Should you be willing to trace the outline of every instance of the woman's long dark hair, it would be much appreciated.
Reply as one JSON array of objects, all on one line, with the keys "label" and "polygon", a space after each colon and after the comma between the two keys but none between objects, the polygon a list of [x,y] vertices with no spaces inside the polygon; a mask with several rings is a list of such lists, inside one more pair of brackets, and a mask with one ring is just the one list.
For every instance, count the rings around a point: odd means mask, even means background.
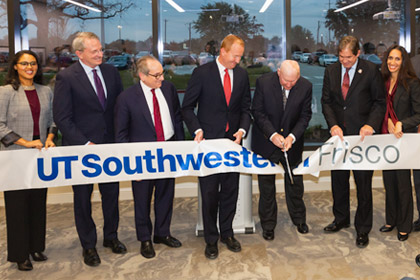
[{"label": "woman's long dark hair", "polygon": [[384,55],[381,70],[382,75],[385,82],[392,76],[388,68],[387,60],[391,51],[395,49],[400,51],[402,58],[402,63],[398,75],[397,80],[399,84],[402,84],[405,89],[408,90],[408,84],[410,80],[414,79],[418,79],[415,72],[409,56],[407,52],[404,47],[397,45],[393,45],[388,49]]},{"label": "woman's long dark hair", "polygon": [[27,50],[22,50],[15,54],[12,61],[9,63],[7,77],[6,75],[6,80],[5,84],[11,84],[15,91],[16,90],[18,89],[20,85],[20,81],[19,76],[17,71],[14,67],[23,55],[26,54],[33,56],[35,58],[38,65],[38,69],[37,72],[34,77],[34,83],[43,84],[42,67],[37,56],[33,51]]}]

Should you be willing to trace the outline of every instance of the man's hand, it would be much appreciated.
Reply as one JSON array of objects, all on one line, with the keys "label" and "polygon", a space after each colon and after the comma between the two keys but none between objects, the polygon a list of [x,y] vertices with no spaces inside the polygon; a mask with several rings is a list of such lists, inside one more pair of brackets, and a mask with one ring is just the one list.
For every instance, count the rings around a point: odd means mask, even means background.
[{"label": "man's hand", "polygon": [[203,131],[201,130],[197,132],[195,136],[194,141],[197,141],[195,142],[200,143],[203,139],[204,141],[203,135]]},{"label": "man's hand", "polygon": [[365,136],[373,135],[373,133],[374,131],[372,127],[368,125],[364,125],[360,130],[359,135],[360,133],[361,139],[361,141],[364,141]]},{"label": "man's hand", "polygon": [[282,150],[283,152],[287,152],[292,146],[293,142],[293,138],[291,136],[287,136],[284,140],[283,148]]},{"label": "man's hand", "polygon": [[339,136],[339,137],[342,141],[344,140],[343,137],[343,132],[341,128],[337,125],[334,125],[330,130],[331,136],[337,136],[335,135]]},{"label": "man's hand", "polygon": [[271,139],[272,143],[276,146],[281,149],[283,149],[284,145],[284,142],[285,140],[283,136],[277,133],[275,133]]},{"label": "man's hand", "polygon": [[244,131],[239,130],[234,134],[233,135],[236,139],[234,141],[235,143],[240,144],[241,141],[244,133],[242,132]]}]

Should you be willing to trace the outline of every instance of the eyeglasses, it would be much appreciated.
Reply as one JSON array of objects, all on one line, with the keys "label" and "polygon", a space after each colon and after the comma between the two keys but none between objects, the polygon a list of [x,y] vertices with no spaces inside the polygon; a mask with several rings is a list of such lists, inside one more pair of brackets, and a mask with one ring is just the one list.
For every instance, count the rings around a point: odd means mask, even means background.
[{"label": "eyeglasses", "polygon": [[[92,50],[87,50],[88,52],[93,55],[96,55],[104,53],[105,49],[104,48],[100,48],[102,49],[96,50],[90,51]],[[82,52],[86,51],[86,49],[82,50],[79,51]]]},{"label": "eyeglasses", "polygon": [[147,74],[157,79],[160,79],[163,75],[164,77],[165,71],[161,72],[163,73],[151,74],[149,73]]},{"label": "eyeglasses", "polygon": [[16,63],[19,64],[23,66],[24,67],[28,67],[30,65],[33,67],[38,65],[36,61],[26,62],[28,61],[22,61],[24,62],[20,62]]}]

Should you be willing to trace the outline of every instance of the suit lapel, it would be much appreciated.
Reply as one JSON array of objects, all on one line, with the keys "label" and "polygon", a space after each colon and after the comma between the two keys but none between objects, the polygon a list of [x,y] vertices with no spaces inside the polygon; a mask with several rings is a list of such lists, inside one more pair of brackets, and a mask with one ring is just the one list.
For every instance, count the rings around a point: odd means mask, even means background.
[{"label": "suit lapel", "polygon": [[358,85],[364,71],[363,62],[359,59],[357,63],[357,65],[353,79],[351,82],[346,99],[350,98],[349,97],[357,86]]},{"label": "suit lapel", "polygon": [[139,110],[144,116],[148,124],[155,130],[154,122],[153,121],[151,116],[151,112],[147,104],[146,98],[141,86],[139,82],[136,86],[136,94],[138,98],[139,102],[138,102],[140,107]]},{"label": "suit lapel", "polygon": [[272,79],[272,84],[273,88],[272,95],[273,93],[273,98],[276,102],[278,106],[278,107],[283,108],[283,103],[282,88],[280,84],[279,78],[277,74],[277,72],[273,72]]},{"label": "suit lapel", "polygon": [[[221,78],[218,66],[216,62],[214,60],[212,68],[209,70],[211,70],[210,77],[214,77],[217,81],[214,81],[218,88],[219,89],[217,94],[220,94],[222,97],[227,107],[226,97],[225,96],[223,82],[221,79]],[[232,101],[233,93],[235,86],[233,86],[232,91],[231,97],[231,101]],[[235,80],[234,78],[234,82],[235,84]]]},{"label": "suit lapel", "polygon": [[333,67],[332,72],[331,70],[333,76],[331,80],[333,81],[337,81],[336,87],[336,91],[340,93],[341,98],[344,102],[344,100],[342,96],[341,82],[341,78],[342,72],[341,74],[342,68],[340,63],[336,63],[335,65],[334,63],[335,70]]},{"label": "suit lapel", "polygon": [[164,86],[164,81],[163,83],[160,89],[161,89],[162,92],[166,101],[170,114],[171,120],[173,124],[174,128],[175,126],[175,121],[174,123],[175,117],[174,113],[175,114],[173,110],[174,106],[173,107],[171,93],[170,91],[166,89],[166,86]]},{"label": "suit lapel", "polygon": [[81,64],[79,63],[81,62],[76,62],[78,63],[76,68],[75,71],[75,75],[78,81],[84,89],[86,89],[87,95],[88,93],[90,97],[95,99],[97,105],[102,109],[102,105],[100,103],[95,90]]},{"label": "suit lapel", "polygon": [[[108,105],[108,100],[111,96],[109,95],[113,93],[113,91],[111,85],[112,80],[113,82],[113,77],[111,77],[110,73],[104,69],[103,64],[102,64],[98,67],[100,67],[101,73],[103,77],[105,85],[102,86],[106,87],[107,96],[106,100],[105,109]],[[99,103],[99,98],[98,101]]]}]

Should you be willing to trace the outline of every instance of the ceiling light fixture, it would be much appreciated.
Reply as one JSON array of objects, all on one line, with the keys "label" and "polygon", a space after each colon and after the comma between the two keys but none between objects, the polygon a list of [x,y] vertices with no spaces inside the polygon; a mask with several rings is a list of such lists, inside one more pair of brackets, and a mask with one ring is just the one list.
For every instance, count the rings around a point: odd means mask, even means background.
[{"label": "ceiling light fixture", "polygon": [[362,0],[351,4],[335,10],[334,12],[340,12],[347,9],[351,8],[364,3],[370,1],[368,0]]},{"label": "ceiling light fixture", "polygon": [[176,3],[172,0],[165,0],[166,2],[179,12],[181,13],[186,11],[182,8]]},{"label": "ceiling light fixture", "polygon": [[96,12],[100,13],[101,11],[101,10],[91,7],[88,6],[72,0],[63,0],[63,1],[79,6],[93,11]]},{"label": "ceiling light fixture", "polygon": [[262,7],[261,8],[259,12],[260,13],[264,13],[271,4],[272,4],[273,0],[266,0]]}]

